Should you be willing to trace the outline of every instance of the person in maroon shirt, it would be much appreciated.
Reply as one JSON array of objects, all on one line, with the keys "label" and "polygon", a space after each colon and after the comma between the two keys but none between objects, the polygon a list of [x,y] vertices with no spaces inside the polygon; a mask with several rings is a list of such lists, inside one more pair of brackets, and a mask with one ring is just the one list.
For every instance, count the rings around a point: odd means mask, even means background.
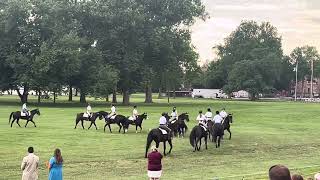
[{"label": "person in maroon shirt", "polygon": [[148,154],[148,176],[150,179],[151,180],[159,180],[161,176],[162,172],[162,166],[161,161],[162,157],[163,157],[161,153],[160,154],[155,146],[154,146],[150,149],[153,151]]}]

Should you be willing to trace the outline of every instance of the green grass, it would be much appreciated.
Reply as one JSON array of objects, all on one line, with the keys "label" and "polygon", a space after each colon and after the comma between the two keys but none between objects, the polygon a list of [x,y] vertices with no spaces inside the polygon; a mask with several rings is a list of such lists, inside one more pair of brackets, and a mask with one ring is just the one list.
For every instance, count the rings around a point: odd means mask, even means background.
[{"label": "green grass", "polygon": [[[117,134],[118,127],[113,125],[113,134],[103,131],[104,122],[97,120],[98,131],[93,129],[87,130],[78,129],[74,130],[75,114],[84,111],[84,106],[77,103],[66,103],[66,97],[59,97],[57,105],[47,101],[40,105],[41,116],[35,118],[38,127],[34,128],[31,123],[27,128],[19,128],[15,123],[12,129],[8,124],[9,113],[21,109],[16,96],[0,96],[0,179],[21,179],[20,164],[28,146],[34,146],[35,152],[40,158],[41,163],[40,170],[40,179],[46,179],[48,174],[45,168],[45,161],[49,160],[55,148],[61,148],[65,162],[64,167],[64,180],[101,179],[147,179],[146,172],[147,161],[144,157],[146,138],[149,129],[157,127],[160,113],[164,111],[170,111],[172,106],[176,105],[179,112],[189,112],[191,116],[188,125],[190,130],[196,123],[194,119],[199,109],[205,110],[209,106],[215,110],[224,107],[234,114],[234,122],[231,128],[233,135],[231,142],[225,138],[220,149],[214,148],[213,144],[209,143],[208,151],[203,149],[199,152],[193,153],[188,138],[181,139],[175,138],[173,142],[173,149],[172,154],[163,160],[163,179],[212,179],[216,176],[220,179],[267,179],[267,172],[270,166],[278,163],[287,165],[293,173],[300,173],[307,177],[311,176],[320,169],[320,129],[319,104],[312,104],[288,102],[260,102],[238,101],[196,100],[186,98],[170,99],[172,104],[168,105],[166,99],[154,99],[155,103],[151,105],[144,105],[142,95],[136,95],[132,97],[133,102],[138,104],[139,112],[148,112],[150,118],[144,122],[142,133],[136,134],[134,128],[130,127],[128,134]],[[109,109],[109,105],[102,100],[94,102],[90,98],[94,111]],[[118,112],[125,115],[130,115],[132,107],[118,106]],[[29,108],[35,108],[37,104],[32,104]],[[36,101],[36,97],[31,97],[32,102]],[[85,127],[89,127],[89,123],[85,123]],[[26,121],[20,121],[22,126]]]}]

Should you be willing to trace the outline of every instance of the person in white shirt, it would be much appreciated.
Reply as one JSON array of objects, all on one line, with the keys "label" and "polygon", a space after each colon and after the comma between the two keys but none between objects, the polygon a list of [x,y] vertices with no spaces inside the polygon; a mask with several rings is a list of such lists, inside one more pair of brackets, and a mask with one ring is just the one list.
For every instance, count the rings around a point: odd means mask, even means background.
[{"label": "person in white shirt", "polygon": [[223,108],[220,112],[220,116],[224,119],[228,116],[227,111],[226,113],[225,108]]},{"label": "person in white shirt", "polygon": [[108,117],[109,118],[110,118],[116,115],[116,109],[114,105],[112,103],[111,107],[111,111]]},{"label": "person in white shirt", "polygon": [[21,111],[27,115],[25,116],[29,116],[29,111],[27,107],[27,105],[25,102],[22,106],[22,107]]},{"label": "person in white shirt", "polygon": [[168,133],[169,135],[171,133],[171,129],[167,126],[167,121],[166,116],[165,118],[166,113],[162,113],[162,115],[159,120],[159,128],[166,130]]},{"label": "person in white shirt", "polygon": [[213,116],[210,108],[208,108],[206,114],[205,115],[207,123],[208,121],[212,121],[212,118]]},{"label": "person in white shirt", "polygon": [[216,115],[214,116],[213,121],[215,124],[221,124],[223,120],[224,119],[220,116],[219,111],[216,111]]},{"label": "person in white shirt", "polygon": [[200,109],[199,114],[196,119],[198,121],[199,125],[201,125],[205,127],[207,127],[205,120],[206,120],[205,116],[203,115],[201,110]]},{"label": "person in white shirt", "polygon": [[134,108],[132,114],[133,121],[135,121],[136,120],[138,115],[137,106],[136,105],[132,108]]},{"label": "person in white shirt", "polygon": [[88,103],[87,105],[86,112],[88,115],[88,117],[91,117],[92,115],[91,111],[92,111],[91,105]]},{"label": "person in white shirt", "polygon": [[223,125],[222,122],[223,124],[223,119],[220,115],[221,111],[219,114],[219,111],[216,111],[216,114],[213,119],[214,123],[214,132],[218,133],[216,134],[221,134],[223,137],[224,133]]},{"label": "person in white shirt", "polygon": [[175,106],[174,108],[173,106],[172,114],[171,112],[171,117],[170,121],[177,120],[178,118],[178,113]]},{"label": "person in white shirt", "polygon": [[29,154],[25,157],[24,157],[22,162],[21,165],[21,169],[23,172],[22,176],[22,180],[37,180],[38,178],[38,173],[39,161],[39,157],[33,154],[34,152],[33,146],[28,148],[28,152]]}]

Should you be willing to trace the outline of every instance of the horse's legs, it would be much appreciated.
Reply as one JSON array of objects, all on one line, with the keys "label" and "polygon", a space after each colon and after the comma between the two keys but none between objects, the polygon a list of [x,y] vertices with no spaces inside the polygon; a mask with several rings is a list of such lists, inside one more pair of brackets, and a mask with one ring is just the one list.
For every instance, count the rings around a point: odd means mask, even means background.
[{"label": "horse's legs", "polygon": [[122,128],[123,127],[119,124],[118,123],[119,129],[119,134],[120,132]]},{"label": "horse's legs", "polygon": [[81,120],[81,124],[84,130],[83,120]]},{"label": "horse's legs", "polygon": [[89,127],[88,126],[88,131],[90,129],[93,123],[91,120],[91,123]]},{"label": "horse's legs", "polygon": [[200,138],[200,145],[198,151],[200,151],[202,142],[201,138],[202,139],[200,136],[199,140]]},{"label": "horse's legs", "polygon": [[137,128],[138,126],[136,124],[136,134],[137,132]]},{"label": "horse's legs", "polygon": [[105,129],[107,125],[107,122],[104,126],[104,131],[105,133]]},{"label": "horse's legs", "polygon": [[219,135],[218,142],[218,147],[220,147],[220,143],[221,137]]},{"label": "horse's legs", "polygon": [[111,127],[109,123],[108,126],[110,133],[112,133]]},{"label": "horse's legs", "polygon": [[36,125],[34,121],[32,119],[31,121],[34,125],[35,128],[36,126]]},{"label": "horse's legs", "polygon": [[199,140],[196,136],[195,143],[196,147],[195,145],[196,151],[199,151],[198,144]]},{"label": "horse's legs", "polygon": [[231,132],[229,127],[227,130],[229,132],[230,136],[229,135],[229,140],[231,140]]},{"label": "horse's legs", "polygon": [[21,127],[19,123],[19,119],[18,118],[16,122],[19,126],[20,127]]},{"label": "horse's legs", "polygon": [[169,150],[168,154],[170,154],[172,149],[172,140],[170,139],[169,138],[168,142],[170,146],[170,150]]},{"label": "horse's legs", "polygon": [[76,129],[78,122],[79,124],[79,119],[76,119],[76,123],[74,129]]},{"label": "horse's legs", "polygon": [[14,122],[16,119],[13,119],[11,122],[11,129]]},{"label": "horse's legs", "polygon": [[139,125],[140,129],[140,133],[141,133],[142,129],[141,125]]},{"label": "horse's legs", "polygon": [[98,130],[96,125],[95,120],[93,123],[96,129],[97,130]]},{"label": "horse's legs", "polygon": [[207,150],[207,141],[208,137],[206,135],[205,137],[205,147]]},{"label": "horse's legs", "polygon": [[25,125],[26,128],[29,121],[28,119]]},{"label": "horse's legs", "polygon": [[163,142],[164,152],[164,156],[166,156],[166,141]]},{"label": "horse's legs", "polygon": [[[145,154],[145,158],[147,158],[147,153],[149,148],[151,144],[153,139],[152,138],[152,137],[148,135],[147,141]],[[159,144],[160,143],[155,142],[157,143],[157,146],[156,146],[158,149]]]}]

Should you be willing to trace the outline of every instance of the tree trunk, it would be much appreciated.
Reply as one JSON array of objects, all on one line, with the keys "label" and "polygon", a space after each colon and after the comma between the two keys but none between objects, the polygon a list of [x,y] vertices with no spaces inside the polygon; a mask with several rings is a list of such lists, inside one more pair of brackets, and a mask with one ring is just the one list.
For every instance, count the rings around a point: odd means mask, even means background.
[{"label": "tree trunk", "polygon": [[150,81],[149,80],[146,84],[145,95],[145,103],[152,103],[153,102],[152,99],[152,89]]},{"label": "tree trunk", "polygon": [[304,78],[302,81],[302,88],[300,98],[303,98],[304,96]]},{"label": "tree trunk", "polygon": [[29,87],[26,85],[24,85],[24,89],[22,95],[20,92],[18,87],[16,90],[20,98],[22,104],[23,103],[27,103],[28,99],[28,91]]},{"label": "tree trunk", "polygon": [[159,99],[163,98],[162,97],[162,90],[160,86],[158,93],[159,91],[158,98]]},{"label": "tree trunk", "polygon": [[112,97],[112,103],[117,103],[117,87],[115,86],[113,90]]},{"label": "tree trunk", "polygon": [[173,92],[173,99],[177,98],[176,97],[176,92],[174,87]]},{"label": "tree trunk", "polygon": [[106,100],[106,102],[109,102],[109,95],[107,95]]},{"label": "tree trunk", "polygon": [[56,102],[56,92],[55,90],[53,94],[54,96],[54,105]]},{"label": "tree trunk", "polygon": [[76,88],[75,96],[78,96],[78,88]]},{"label": "tree trunk", "polygon": [[86,97],[85,93],[80,92],[80,103],[86,103]]},{"label": "tree trunk", "polygon": [[73,97],[72,89],[72,85],[69,85],[69,97],[68,101],[72,101],[72,95]]},{"label": "tree trunk", "polygon": [[40,104],[41,100],[41,91],[39,87],[37,93],[38,91],[37,95],[38,93],[38,104]]},{"label": "tree trunk", "polygon": [[130,96],[129,91],[125,89],[124,91],[123,89],[123,105],[129,105],[130,101],[128,100],[130,100]]}]

